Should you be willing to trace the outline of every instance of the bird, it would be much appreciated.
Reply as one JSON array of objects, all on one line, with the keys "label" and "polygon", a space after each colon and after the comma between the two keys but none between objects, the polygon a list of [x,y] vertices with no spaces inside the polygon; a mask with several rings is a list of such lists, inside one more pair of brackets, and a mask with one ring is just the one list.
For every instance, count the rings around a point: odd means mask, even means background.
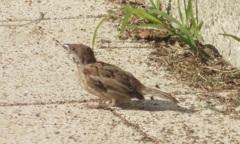
[{"label": "bird", "polygon": [[[147,87],[144,85],[135,77],[129,72],[123,70],[117,66],[107,63],[96,60],[93,50],[87,45],[81,44],[69,43],[71,44],[63,44],[62,46],[68,53],[70,57],[76,65],[78,78],[80,85],[84,89],[89,93],[96,96],[105,101],[111,102],[103,105],[107,107],[109,106],[117,107],[124,103],[128,103],[131,99],[135,98],[141,100],[145,100],[144,95],[148,94],[155,95],[164,99],[170,100],[175,103],[179,102],[170,94],[153,88]],[[97,108],[101,108],[102,106],[100,103],[97,107],[91,106]]]}]

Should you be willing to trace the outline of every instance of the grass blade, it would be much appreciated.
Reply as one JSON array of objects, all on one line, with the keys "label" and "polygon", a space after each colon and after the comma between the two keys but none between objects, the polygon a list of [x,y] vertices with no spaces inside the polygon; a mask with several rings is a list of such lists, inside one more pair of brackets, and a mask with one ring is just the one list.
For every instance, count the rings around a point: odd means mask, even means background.
[{"label": "grass blade", "polygon": [[[189,30],[184,27],[179,27],[180,30],[184,33],[188,40],[188,43],[187,43],[190,47],[195,53],[199,50],[198,49],[196,45],[195,40],[194,40],[192,35],[191,34]],[[182,35],[177,35],[180,36]]]},{"label": "grass blade", "polygon": [[162,7],[161,2],[161,0],[157,0],[157,9],[159,10],[163,9],[160,7]]},{"label": "grass blade", "polygon": [[178,20],[171,16],[166,13],[156,10],[150,10],[151,12],[152,13],[160,15],[166,19],[170,22],[173,22],[179,25],[180,26],[182,26],[180,22]]},{"label": "grass blade", "polygon": [[110,15],[106,15],[98,24],[94,32],[94,34],[92,40],[92,49],[94,46],[97,34],[97,32],[100,27],[103,23],[103,22],[107,20],[111,15],[109,14]]},{"label": "grass blade", "polygon": [[183,16],[181,9],[180,0],[178,0],[178,10],[181,22],[182,22],[182,26],[185,26],[185,24]]},{"label": "grass blade", "polygon": [[139,28],[166,28],[158,24],[142,24],[140,25],[131,25],[126,28],[132,29]]},{"label": "grass blade", "polygon": [[187,23],[190,19],[191,18],[192,19],[193,12],[192,7],[192,0],[188,0],[188,5],[186,11],[186,21]]},{"label": "grass blade", "polygon": [[227,36],[232,38],[238,41],[239,43],[240,41],[240,37],[235,36],[235,35],[224,33],[220,33],[220,35]]},{"label": "grass blade", "polygon": [[151,3],[154,8],[157,9],[157,7],[153,1],[154,0],[150,0]]},{"label": "grass blade", "polygon": [[157,23],[161,24],[162,23],[159,19],[154,16],[143,10],[132,8],[128,6],[126,6],[125,9],[131,13],[146,20],[153,22],[153,23]]},{"label": "grass blade", "polygon": [[122,22],[122,24],[120,30],[120,35],[122,35],[125,30],[129,19],[131,15],[132,14],[128,11],[126,11],[126,13]]}]

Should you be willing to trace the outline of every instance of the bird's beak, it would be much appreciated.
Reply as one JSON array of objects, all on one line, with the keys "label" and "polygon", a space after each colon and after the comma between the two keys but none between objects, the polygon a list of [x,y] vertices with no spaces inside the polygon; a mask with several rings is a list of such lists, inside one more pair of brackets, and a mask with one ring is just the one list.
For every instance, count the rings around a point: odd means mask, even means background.
[{"label": "bird's beak", "polygon": [[67,44],[63,44],[62,46],[65,50],[69,51],[69,45]]}]

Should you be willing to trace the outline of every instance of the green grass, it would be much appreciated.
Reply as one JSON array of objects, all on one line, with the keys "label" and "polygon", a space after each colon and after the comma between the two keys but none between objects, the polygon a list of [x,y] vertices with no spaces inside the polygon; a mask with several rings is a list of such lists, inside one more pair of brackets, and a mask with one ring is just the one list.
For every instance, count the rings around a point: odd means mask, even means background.
[{"label": "green grass", "polygon": [[98,31],[100,27],[103,23],[104,22],[108,19],[110,18],[111,14],[109,14],[105,16],[98,24],[94,32],[94,34],[92,40],[92,49],[94,47],[97,35],[97,31]]},{"label": "green grass", "polygon": [[[123,18],[120,30],[120,35],[122,35],[126,29],[141,28],[165,29],[172,35],[175,35],[179,37],[181,41],[182,41],[186,44],[196,53],[198,53],[198,45],[197,45],[199,41],[203,41],[203,38],[200,33],[203,23],[202,21],[198,23],[197,19],[196,19],[193,11],[192,0],[188,0],[187,7],[183,10],[185,14],[184,16],[181,7],[181,0],[178,0],[178,11],[180,19],[180,20],[177,19],[166,13],[162,11],[162,7],[161,9],[162,4],[160,0],[155,0],[157,1],[150,0],[152,6],[145,10],[137,8],[133,8],[129,6],[126,6],[122,9],[126,12]],[[140,18],[146,22],[143,24],[130,25],[128,24],[131,19],[131,15],[134,15]],[[95,30],[92,42],[93,47],[94,46],[96,38],[96,34],[99,28],[102,24],[103,22],[109,18],[109,16],[105,16],[100,22]]]},{"label": "green grass", "polygon": [[219,34],[225,36],[230,37],[239,42],[240,42],[240,37],[238,37],[234,35],[225,33],[223,33]]},{"label": "green grass", "polygon": [[235,105],[237,106],[235,107],[240,107],[240,103],[239,103]]},{"label": "green grass", "polygon": [[[185,11],[185,16],[183,16],[183,12],[182,12],[180,4],[181,0],[178,0],[178,9],[180,20],[180,21],[177,19],[166,13],[162,11],[161,10],[160,5],[160,0],[158,0],[155,4],[152,0],[151,2],[153,6],[150,8],[146,10],[142,10],[137,8],[133,8],[129,6],[125,6],[124,8],[126,12],[125,16],[124,17],[120,31],[120,34],[124,34],[122,33],[128,28],[144,28],[165,29],[172,35],[176,35],[196,53],[198,52],[197,40],[198,41],[203,41],[203,39],[200,33],[201,27],[202,29],[203,22],[198,23],[194,15],[192,3],[192,0],[188,0],[187,8],[183,10]],[[134,25],[126,25],[129,20],[131,15],[134,15],[148,22],[148,23],[144,24]],[[171,23],[171,25],[168,24]],[[174,25],[175,27],[172,26]]]}]

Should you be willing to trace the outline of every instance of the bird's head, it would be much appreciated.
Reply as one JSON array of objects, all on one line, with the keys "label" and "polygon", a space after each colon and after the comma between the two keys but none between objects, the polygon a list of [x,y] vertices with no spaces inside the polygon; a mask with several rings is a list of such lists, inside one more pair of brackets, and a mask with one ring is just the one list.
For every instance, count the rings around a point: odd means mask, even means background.
[{"label": "bird's head", "polygon": [[96,62],[96,61],[93,50],[89,47],[85,45],[81,44],[64,44],[62,45],[64,49],[68,51],[69,54],[72,58],[74,62],[75,63],[77,64],[77,66],[82,65],[83,65]]}]

